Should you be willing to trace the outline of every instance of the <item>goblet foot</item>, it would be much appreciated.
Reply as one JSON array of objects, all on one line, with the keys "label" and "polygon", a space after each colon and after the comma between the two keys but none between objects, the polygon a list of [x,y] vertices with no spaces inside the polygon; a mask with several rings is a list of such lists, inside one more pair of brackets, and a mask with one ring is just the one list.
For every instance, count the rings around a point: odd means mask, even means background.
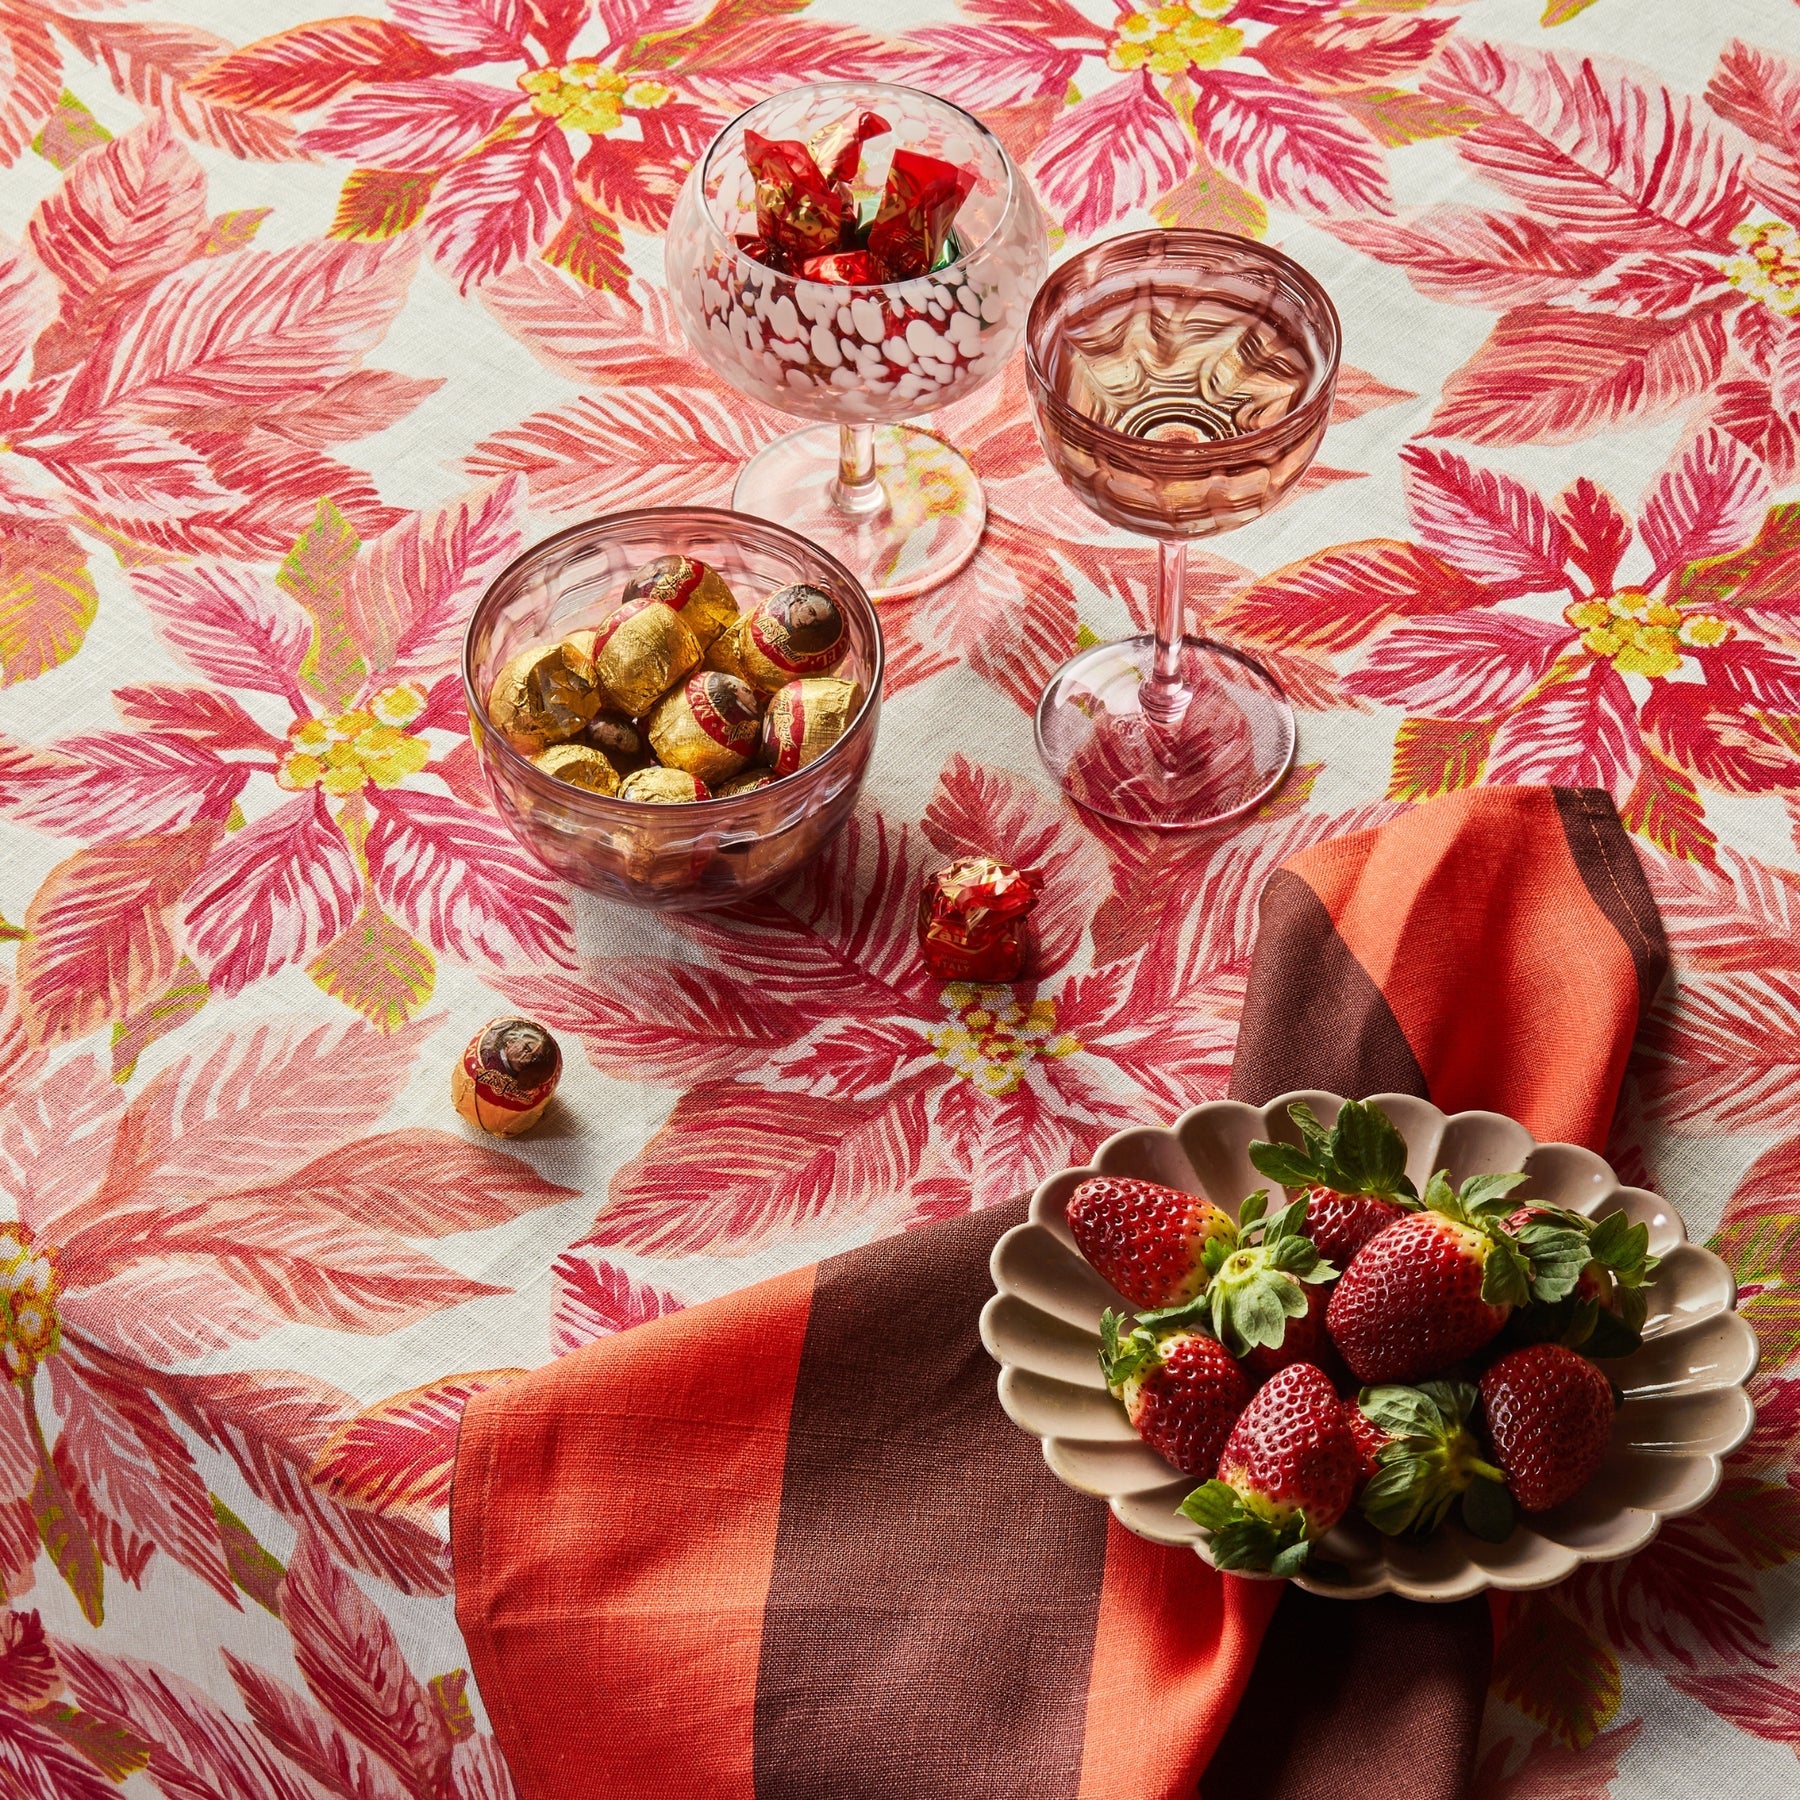
[{"label": "goblet foot", "polygon": [[1076,804],[1123,823],[1163,830],[1199,829],[1241,815],[1269,797],[1290,767],[1295,747],[1294,712],[1272,677],[1248,658],[1222,645],[1188,636],[1182,640],[1178,691],[1155,686],[1156,639],[1146,635],[1091,647],[1061,666],[1044,691],[1036,714],[1036,736],[1042,760]]},{"label": "goblet foot", "polygon": [[853,511],[838,503],[840,436],[837,426],[819,424],[774,440],[743,467],[732,498],[735,510],[770,519],[803,536],[847,566],[875,601],[911,597],[942,584],[967,564],[976,550],[985,524],[985,497],[974,471],[962,456],[927,432],[901,424],[873,427],[875,484],[867,511]]}]

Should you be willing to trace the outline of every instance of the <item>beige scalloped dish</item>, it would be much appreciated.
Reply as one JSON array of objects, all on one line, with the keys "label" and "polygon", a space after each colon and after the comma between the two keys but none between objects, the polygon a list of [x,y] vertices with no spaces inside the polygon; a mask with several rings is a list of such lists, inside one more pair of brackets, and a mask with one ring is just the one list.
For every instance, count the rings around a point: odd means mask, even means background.
[{"label": "beige scalloped dish", "polygon": [[[1583,1562],[1629,1556],[1652,1540],[1663,1520],[1703,1506],[1721,1481],[1721,1459],[1745,1439],[1755,1416],[1745,1386],[1759,1359],[1756,1333],[1734,1312],[1735,1280],[1719,1257],[1689,1241],[1677,1210],[1655,1193],[1622,1184],[1602,1157],[1572,1144],[1539,1144],[1515,1121],[1486,1111],[1445,1115],[1426,1101],[1403,1095],[1372,1096],[1406,1139],[1408,1174],[1422,1187],[1433,1170],[1447,1169],[1454,1184],[1478,1173],[1524,1169],[1528,1179],[1513,1198],[1538,1199],[1593,1217],[1619,1208],[1648,1227],[1651,1253],[1661,1259],[1648,1287],[1648,1315],[1640,1348],[1602,1365],[1623,1393],[1606,1462],[1580,1495],[1553,1511],[1523,1516],[1505,1543],[1483,1543],[1452,1519],[1422,1540],[1384,1537],[1353,1512],[1322,1538],[1296,1581],[1307,1591],[1347,1599],[1391,1592],[1420,1601],[1454,1601],[1491,1587],[1526,1590],[1556,1584]],[[1198,1482],[1180,1474],[1140,1440],[1103,1383],[1098,1357],[1101,1311],[1132,1308],[1078,1253],[1064,1215],[1073,1189],[1094,1174],[1133,1176],[1206,1197],[1235,1215],[1241,1199],[1266,1183],[1248,1160],[1252,1140],[1299,1141],[1286,1109],[1303,1100],[1327,1123],[1343,1103],[1338,1096],[1310,1092],[1284,1094],[1262,1109],[1226,1100],[1193,1107],[1169,1129],[1135,1128],[1108,1139],[1088,1166],[1062,1171],[1036,1189],[1027,1221],[998,1240],[990,1263],[997,1292],[982,1311],[982,1341],[1000,1366],[999,1397],[1012,1422],[1040,1441],[1048,1468],[1069,1487],[1105,1500],[1124,1527],[1152,1541],[1206,1551],[1206,1533],[1176,1509]]]}]

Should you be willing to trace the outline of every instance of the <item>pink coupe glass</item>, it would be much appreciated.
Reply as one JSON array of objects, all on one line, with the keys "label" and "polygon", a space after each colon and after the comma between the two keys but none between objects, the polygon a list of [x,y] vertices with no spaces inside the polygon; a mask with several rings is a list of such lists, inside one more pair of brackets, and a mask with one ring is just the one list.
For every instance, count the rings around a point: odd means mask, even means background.
[{"label": "pink coupe glass", "polygon": [[1040,289],[1029,312],[1026,377],[1040,442],[1057,474],[1102,518],[1160,541],[1155,632],[1083,650],[1054,675],[1037,708],[1037,738],[1043,760],[1074,801],[1111,819],[1159,829],[1196,829],[1248,811],[1270,795],[1291,763],[1295,739],[1293,711],[1269,672],[1231,647],[1183,633],[1187,543],[1252,521],[1281,501],[1310,464],[1329,418],[1339,359],[1340,329],[1331,300],[1313,277],[1280,252],[1245,239],[1197,230],[1151,231],[1104,242],[1062,264]]},{"label": "pink coupe glass", "polygon": [[[1046,227],[1030,188],[997,139],[978,121],[949,103],[913,89],[870,80],[817,83],[763,100],[728,125],[691,173],[675,208],[665,243],[665,270],[677,314],[692,347],[727,384],[774,409],[825,422],[774,440],[744,467],[734,491],[733,508],[775,520],[811,540],[850,569],[875,599],[914,595],[945,581],[972,558],[986,519],[981,486],[965,458],[922,429],[897,423],[962,398],[999,373],[1024,335],[1028,305],[1047,267]],[[892,129],[868,141],[852,192],[864,203],[881,193],[892,152],[901,146],[975,171],[976,185],[954,221],[959,254],[926,276],[888,283],[836,285],[780,272],[741,252],[737,238],[755,233],[754,181],[743,154],[745,131],[803,141],[864,111],[876,112]]]}]

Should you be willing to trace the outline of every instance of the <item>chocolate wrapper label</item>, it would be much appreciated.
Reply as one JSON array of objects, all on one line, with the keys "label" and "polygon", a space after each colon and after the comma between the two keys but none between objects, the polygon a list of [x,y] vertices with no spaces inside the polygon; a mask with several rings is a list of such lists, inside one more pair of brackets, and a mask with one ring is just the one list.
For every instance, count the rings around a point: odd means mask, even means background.
[{"label": "chocolate wrapper label", "polygon": [[516,748],[530,755],[575,737],[599,708],[601,698],[594,665],[574,643],[563,643],[526,650],[504,664],[490,691],[488,707],[491,722]]},{"label": "chocolate wrapper label", "polygon": [[702,654],[697,640],[676,612],[659,601],[635,604],[632,614],[604,636],[595,666],[600,690],[613,707],[635,718],[645,715],[659,698],[698,665]]},{"label": "chocolate wrapper label", "polygon": [[748,614],[736,633],[735,655],[745,678],[766,691],[774,691],[801,676],[828,675],[840,666],[849,650],[849,639],[841,612],[827,590],[808,584],[793,584],[771,594]]},{"label": "chocolate wrapper label", "polygon": [[735,597],[719,572],[703,562],[678,553],[658,557],[633,574],[623,590],[622,605],[659,600],[677,612],[705,651],[724,629],[736,623],[740,613]]},{"label": "chocolate wrapper label", "polygon": [[551,1034],[532,1020],[514,1016],[492,1020],[472,1039],[452,1073],[452,1098],[458,1114],[485,1131],[506,1137],[527,1129],[541,1117],[560,1079],[563,1066],[559,1048]]},{"label": "chocolate wrapper label", "polygon": [[656,755],[665,766],[685,771],[710,784],[729,778],[744,767],[756,751],[763,721],[759,696],[749,684],[725,673],[702,671],[664,697],[651,713],[647,730]]},{"label": "chocolate wrapper label", "polygon": [[582,734],[582,741],[601,751],[624,774],[648,760],[650,755],[643,733],[629,717],[618,711],[602,709],[589,721]]},{"label": "chocolate wrapper label", "polygon": [[771,700],[764,726],[763,754],[778,776],[791,774],[817,760],[840,739],[861,706],[862,690],[858,683],[829,677],[797,679],[779,690]]},{"label": "chocolate wrapper label", "polygon": [[1019,976],[1023,968],[1025,919],[1039,898],[1044,881],[1039,872],[1017,870],[986,856],[965,857],[923,880],[917,926],[922,955],[930,971],[942,979],[1008,983]]}]

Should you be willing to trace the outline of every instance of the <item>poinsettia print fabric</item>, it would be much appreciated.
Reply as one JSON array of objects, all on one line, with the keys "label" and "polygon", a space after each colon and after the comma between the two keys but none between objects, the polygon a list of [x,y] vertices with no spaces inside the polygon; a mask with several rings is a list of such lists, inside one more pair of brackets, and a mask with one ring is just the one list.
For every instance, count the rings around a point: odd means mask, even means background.
[{"label": "poinsettia print fabric", "polygon": [[[373,0],[347,14],[301,0],[0,0],[0,1787],[42,1800],[161,1794],[191,1800],[509,1800],[452,1617],[444,1514],[457,1418],[470,1395],[601,1336],[878,1236],[1008,1198],[1115,1132],[1223,1090],[1264,877],[1292,851],[1480,781],[1604,786],[1635,835],[1669,926],[1677,967],[1636,1051],[1611,1151],[1728,1258],[1763,1343],[1758,1425],[1714,1500],[1638,1556],[1516,1603],[1499,1653],[1476,1790],[1486,1800],[1790,1793],[1800,1737],[1800,1305],[1800,15],[1787,0],[1693,9],[1665,0],[1173,0]],[[1321,275],[1344,315],[1346,361],[1325,453],[1289,507],[1195,555],[1193,619],[1275,669],[1302,711],[1297,768],[1262,814],[1215,838],[1136,836],[1070,811],[1034,762],[1029,711],[1058,661],[1145,618],[1154,557],[1077,507],[1041,462],[1017,369],[931,422],[978,467],[990,505],[981,554],[947,587],[889,609],[883,740],[856,820],[811,870],[742,913],[661,920],[566,890],[514,843],[490,805],[469,740],[456,660],[483,583],[528,541],[599,510],[729,497],[736,467],[787,422],[722,388],[685,349],[664,285],[660,237],[686,170],[734,110],[797,81],[870,74],[925,85],[982,115],[1030,174],[1061,249],[1148,224],[1212,226],[1277,241]],[[1043,870],[1036,963],[1012,986],[936,983],[917,962],[911,914],[922,871],[976,849]],[[518,1007],[561,1034],[569,1073],[546,1123],[521,1142],[479,1140],[450,1111],[449,1064],[485,1018]]]}]

